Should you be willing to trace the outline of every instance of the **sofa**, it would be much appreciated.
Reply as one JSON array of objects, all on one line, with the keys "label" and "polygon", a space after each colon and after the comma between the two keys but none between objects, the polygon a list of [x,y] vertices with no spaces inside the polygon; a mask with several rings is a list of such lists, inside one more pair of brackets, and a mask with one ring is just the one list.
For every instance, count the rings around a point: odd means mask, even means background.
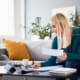
[{"label": "sofa", "polygon": [[[41,51],[42,47],[49,48],[50,48],[51,44],[51,40],[44,40],[32,41],[24,40],[26,41],[20,40],[16,40],[19,41],[25,42],[25,43],[27,46],[28,47],[31,58],[31,60],[39,61],[43,61],[47,59],[49,56],[47,55],[43,55]],[[7,55],[8,57],[7,51],[3,43],[1,44],[0,45],[0,60],[3,60],[1,61],[6,60],[5,57],[1,56],[3,55]],[[16,76],[17,77],[13,76],[9,77],[11,76],[3,76],[3,80],[21,80],[24,78],[22,77],[18,76],[20,77]],[[31,78],[30,80],[32,80]]]},{"label": "sofa", "polygon": [[[31,41],[27,41],[29,40],[23,41],[24,40],[20,41],[22,40],[18,40],[16,41],[23,42],[26,44],[26,45],[28,49],[30,54],[31,60],[42,61],[47,59],[49,57],[47,55],[43,55],[41,51],[41,50],[43,47],[48,48],[50,48],[51,44],[51,40],[45,40]],[[1,45],[0,43],[0,60],[5,60],[5,58],[1,56],[2,55],[7,55],[8,57],[8,53],[4,44],[2,43]]]}]

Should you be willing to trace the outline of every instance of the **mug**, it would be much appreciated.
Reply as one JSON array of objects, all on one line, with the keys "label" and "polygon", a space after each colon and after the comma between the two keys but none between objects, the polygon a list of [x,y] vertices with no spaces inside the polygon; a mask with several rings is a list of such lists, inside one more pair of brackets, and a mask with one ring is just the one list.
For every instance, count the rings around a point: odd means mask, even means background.
[{"label": "mug", "polygon": [[23,59],[22,61],[22,65],[25,67],[29,66],[28,65],[28,61],[30,60],[26,59]]}]

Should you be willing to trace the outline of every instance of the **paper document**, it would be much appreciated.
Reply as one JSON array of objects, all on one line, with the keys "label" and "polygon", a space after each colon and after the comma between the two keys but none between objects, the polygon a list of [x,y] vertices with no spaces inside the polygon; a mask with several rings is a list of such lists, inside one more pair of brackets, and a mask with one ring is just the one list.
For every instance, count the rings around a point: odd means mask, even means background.
[{"label": "paper document", "polygon": [[7,69],[6,71],[5,66],[0,66],[0,74],[6,74],[7,73]]},{"label": "paper document", "polygon": [[62,68],[62,66],[48,66],[46,67],[41,67],[37,69],[34,69],[34,71],[48,71],[53,69]]},{"label": "paper document", "polygon": [[62,68],[62,66],[60,65],[58,66],[50,66],[46,67],[34,68],[23,69],[23,70],[28,71],[48,71],[53,69]]},{"label": "paper document", "polygon": [[46,48],[42,48],[42,54],[53,56],[59,56],[63,55],[63,50],[54,49]]}]

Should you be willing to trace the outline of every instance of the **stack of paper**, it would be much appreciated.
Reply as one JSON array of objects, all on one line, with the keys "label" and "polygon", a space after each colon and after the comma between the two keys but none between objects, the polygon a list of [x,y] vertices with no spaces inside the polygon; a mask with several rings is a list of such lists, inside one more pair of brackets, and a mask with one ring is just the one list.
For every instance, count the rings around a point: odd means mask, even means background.
[{"label": "stack of paper", "polygon": [[57,75],[62,76],[66,76],[76,72],[78,70],[74,68],[55,68],[57,69],[53,69],[49,71],[52,75]]},{"label": "stack of paper", "polygon": [[46,48],[42,48],[42,53],[46,55],[55,56],[59,56],[63,55],[63,50],[54,49]]}]

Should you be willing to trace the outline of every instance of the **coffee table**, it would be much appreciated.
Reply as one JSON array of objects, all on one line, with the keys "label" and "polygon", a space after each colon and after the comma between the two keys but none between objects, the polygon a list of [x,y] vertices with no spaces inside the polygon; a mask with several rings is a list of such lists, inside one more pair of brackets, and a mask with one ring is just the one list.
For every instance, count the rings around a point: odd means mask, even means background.
[{"label": "coffee table", "polygon": [[1,80],[2,76],[6,75],[13,76],[20,76],[24,77],[24,80],[28,80],[28,78],[35,78],[35,80],[39,79],[40,80],[40,79],[44,80],[44,78],[47,80],[51,79],[49,80],[51,80],[55,78],[57,79],[64,80],[67,78],[73,78],[71,77],[76,78],[76,80],[79,78],[80,78],[80,73],[76,73],[71,75],[66,76],[52,75],[47,71],[43,72],[39,72],[37,71],[24,74],[18,73],[17,71],[20,70],[18,67],[17,70],[15,73],[11,74],[13,73],[9,74],[11,73],[7,73],[3,70],[4,71],[0,71],[0,80]]},{"label": "coffee table", "polygon": [[[77,79],[74,80],[78,80],[79,77],[80,79],[80,73],[76,73],[71,75],[66,76],[52,75],[47,71],[43,72],[42,72],[34,71],[36,72],[32,72],[24,74],[18,73],[16,72],[12,74],[13,73],[9,73],[1,72],[3,73],[0,72],[0,80],[3,80],[1,78],[3,78],[1,77],[5,75],[14,76],[21,76],[25,78],[22,80],[28,80],[28,78],[35,78],[35,80],[39,79],[44,80],[44,78],[47,80],[51,79],[49,80],[51,80],[55,78],[56,79],[65,80],[66,78],[72,78],[72,77]],[[71,80],[72,80],[73,79],[71,79]]]}]

